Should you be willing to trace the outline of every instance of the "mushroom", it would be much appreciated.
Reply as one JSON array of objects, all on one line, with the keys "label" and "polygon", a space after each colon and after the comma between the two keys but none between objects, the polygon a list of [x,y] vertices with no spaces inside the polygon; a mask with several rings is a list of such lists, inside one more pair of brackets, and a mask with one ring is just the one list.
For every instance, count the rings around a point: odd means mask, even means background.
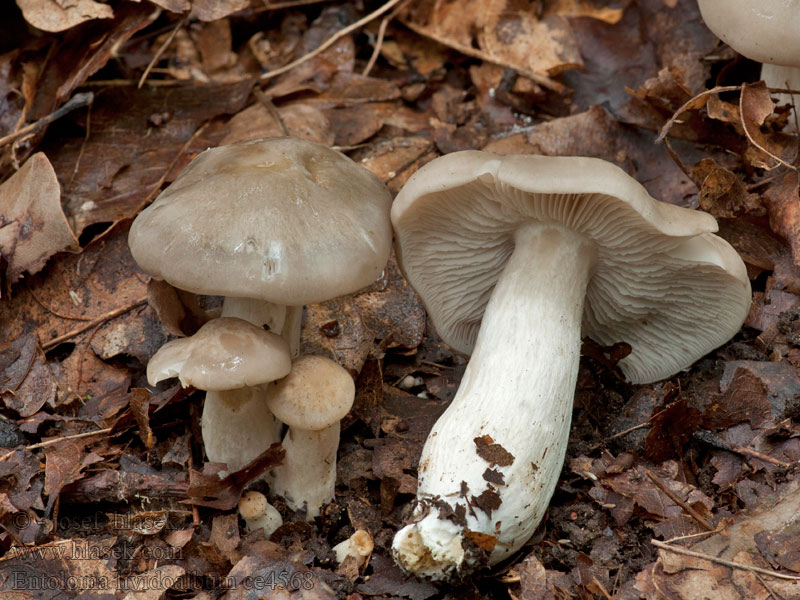
[{"label": "mushroom", "polygon": [[374,548],[374,543],[372,538],[366,530],[358,529],[347,539],[334,546],[332,549],[336,556],[337,563],[341,566],[348,557],[352,557],[355,561],[356,568],[359,569],[365,564]]},{"label": "mushroom", "polygon": [[[770,88],[800,89],[800,0],[761,0],[757,2],[750,0],[697,0],[701,14],[709,29],[722,40],[743,56],[762,63],[761,77]],[[798,102],[789,94],[778,94],[779,102],[797,106]],[[790,117],[787,130],[797,132],[796,110],[794,118]]]},{"label": "mushroom", "polygon": [[346,370],[332,360],[320,356],[306,355],[294,360],[290,374],[278,382],[267,397],[268,408],[289,427],[282,443],[285,450],[284,462],[271,471],[271,491],[285,498],[288,506],[294,510],[305,510],[309,520],[319,515],[321,506],[333,500],[336,474],[336,454],[339,442],[340,421],[349,411],[355,398],[355,386],[352,378]]},{"label": "mushroom", "polygon": [[183,387],[190,386],[207,391],[201,425],[204,444],[210,461],[226,463],[230,471],[239,470],[278,440],[275,419],[267,408],[263,386],[288,374],[292,366],[288,344],[279,336],[241,319],[225,317],[208,321],[192,336],[171,341],[160,348],[147,364],[147,381],[152,385],[171,377],[178,377]]},{"label": "mushroom", "polygon": [[302,305],[327,300],[359,290],[379,277],[389,258],[392,235],[389,214],[391,195],[376,176],[340,153],[315,142],[288,137],[251,141],[214,148],[199,154],[158,198],[135,219],[129,234],[130,251],[141,268],[179,288],[199,294],[225,295],[222,316],[242,318],[281,334],[290,344],[293,356],[298,355]]},{"label": "mushroom", "polygon": [[624,341],[633,349],[618,365],[632,383],[652,382],[672,375],[731,338],[740,329],[750,304],[750,286],[743,262],[727,242],[712,234],[718,227],[711,215],[655,201],[639,183],[611,163],[591,158],[498,155],[467,150],[440,157],[414,173],[396,198],[392,211],[398,261],[409,282],[422,297],[437,333],[454,349],[472,355],[455,398],[429,434],[420,459],[418,492],[410,522],[394,536],[394,558],[407,571],[437,579],[461,576],[481,566],[493,565],[519,549],[531,536],[545,512],[559,476],[567,446],[582,334],[605,346]]},{"label": "mushroom", "polygon": [[238,510],[241,517],[245,520],[246,526],[248,532],[254,531],[258,529],[263,529],[265,538],[269,538],[283,523],[281,515],[276,508],[269,503],[267,499],[262,493],[255,491],[248,491],[243,495],[238,504]]}]

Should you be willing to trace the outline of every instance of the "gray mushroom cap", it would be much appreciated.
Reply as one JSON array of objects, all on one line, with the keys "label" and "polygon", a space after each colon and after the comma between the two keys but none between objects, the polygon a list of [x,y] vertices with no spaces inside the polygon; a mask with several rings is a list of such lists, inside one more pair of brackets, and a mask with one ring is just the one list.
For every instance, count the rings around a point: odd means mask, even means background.
[{"label": "gray mushroom cap", "polygon": [[697,0],[704,22],[712,32],[739,53],[751,59],[764,63],[787,66],[800,67],[800,0]]},{"label": "gray mushroom cap", "polygon": [[204,391],[221,391],[238,389],[247,386],[255,386],[274,381],[287,375],[292,367],[288,343],[279,336],[241,319],[224,317],[212,320],[205,324],[191,337],[174,340],[162,346],[147,364],[147,379],[152,386],[164,379],[177,376],[183,386],[193,386]]},{"label": "gray mushroom cap", "polygon": [[392,233],[389,218],[391,196],[379,179],[344,155],[317,143],[287,137],[251,141],[207,150],[196,157],[159,197],[135,219],[129,234],[130,251],[141,268],[179,288],[196,293],[256,298],[278,304],[299,306],[351,293],[378,279],[390,255]]},{"label": "gray mushroom cap", "polygon": [[392,211],[398,261],[409,282],[422,297],[435,328],[447,344],[469,355],[479,331],[483,312],[508,257],[513,253],[515,232],[520,225],[536,222],[559,224],[586,236],[596,247],[597,261],[585,295],[582,332],[604,346],[623,341],[632,345],[632,353],[618,364],[632,383],[651,382],[671,376],[730,339],[740,328],[750,307],[751,289],[743,261],[728,243],[712,233],[717,230],[716,221],[708,214],[655,201],[637,181],[613,164],[594,158],[530,156],[503,156],[469,150],[439,157],[413,175],[396,198]]}]

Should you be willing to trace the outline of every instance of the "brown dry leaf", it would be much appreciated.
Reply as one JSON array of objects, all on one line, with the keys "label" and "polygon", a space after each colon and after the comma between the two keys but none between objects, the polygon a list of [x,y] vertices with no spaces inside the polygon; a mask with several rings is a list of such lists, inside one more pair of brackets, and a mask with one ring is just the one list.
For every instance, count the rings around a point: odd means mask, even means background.
[{"label": "brown dry leaf", "polygon": [[[324,113],[317,108],[306,103],[297,102],[284,105],[277,108],[278,113],[290,135],[320,143],[329,146],[334,143],[334,135],[331,130],[331,125]],[[229,120],[226,126],[226,134],[220,141],[220,146],[238,142],[270,137],[278,137],[284,135],[283,129],[266,107],[260,103],[256,103],[239,112]]]},{"label": "brown dry leaf", "polygon": [[772,422],[770,406],[764,385],[759,378],[750,371],[742,368],[736,368],[731,381],[723,394],[713,400],[705,410],[702,419],[703,428],[712,429],[718,429],[727,428],[748,421],[753,429],[759,429]]},{"label": "brown dry leaf", "polygon": [[213,518],[212,523],[209,541],[215,548],[219,554],[227,559],[232,564],[236,564],[241,557],[241,553],[237,551],[240,541],[238,521],[238,513],[217,515]]},{"label": "brown dry leaf", "polygon": [[741,518],[727,529],[689,547],[691,551],[738,563],[743,568],[733,568],[699,558],[685,556],[662,549],[658,550],[660,560],[637,575],[635,588],[648,600],[662,599],[666,597],[681,600],[695,600],[698,590],[714,590],[716,597],[734,600],[767,600],[774,597],[790,599],[800,597],[800,581],[787,581],[756,574],[745,569],[749,566],[770,569],[769,564],[763,561],[757,552],[756,536],[765,531],[780,531],[796,521],[796,516],[800,511],[800,484],[795,481],[780,486],[777,492],[762,498],[760,508]]},{"label": "brown dry leaf", "polygon": [[78,243],[62,211],[60,188],[56,174],[46,156],[41,152],[34,155],[9,179],[0,186],[0,254],[8,264],[6,268],[6,279],[13,285],[25,271],[32,274],[41,270],[52,255],[61,251],[79,251]]},{"label": "brown dry leaf", "polygon": [[222,19],[233,13],[249,8],[250,4],[250,0],[193,0],[192,5],[192,16],[197,18],[202,21],[210,22]]},{"label": "brown dry leaf", "polygon": [[[112,536],[91,540],[75,537],[68,539],[55,539],[38,547],[36,552],[22,553],[16,558],[6,554],[2,567],[4,574],[10,574],[0,581],[0,596],[4,599],[14,600],[14,589],[39,590],[35,598],[75,598],[79,597],[83,600],[106,600],[114,597],[119,590],[116,571],[109,568],[106,562],[116,538]],[[57,593],[50,595],[41,593],[43,587],[49,589],[52,585]],[[79,582],[93,583],[80,588],[80,594],[73,594]]]},{"label": "brown dry leaf", "polygon": [[431,582],[422,580],[410,575],[404,574],[392,560],[378,554],[373,554],[369,563],[372,568],[372,575],[365,581],[357,585],[356,589],[360,594],[370,597],[374,596],[385,597],[400,597],[412,600],[426,600],[440,592]]},{"label": "brown dry leaf", "polygon": [[285,451],[280,443],[275,443],[243,468],[220,479],[216,472],[212,474],[191,470],[190,475],[191,481],[188,492],[189,499],[183,501],[190,504],[225,510],[229,510],[237,506],[241,494],[245,486],[265,472],[281,464],[285,455]]},{"label": "brown dry leaf", "polygon": [[56,383],[34,334],[27,334],[8,343],[0,344],[0,395],[6,407],[17,412],[23,418],[33,416],[46,403],[54,407],[56,392]]},{"label": "brown dry leaf", "polygon": [[[221,114],[231,114],[240,110],[249,96],[252,83],[246,81],[233,84],[216,84],[170,88],[117,88],[107,89],[96,98],[92,110],[90,135],[50,139],[53,166],[65,183],[64,196],[69,199],[66,209],[77,233],[89,225],[103,222],[107,223],[134,216],[137,209],[158,191],[172,166],[181,157],[186,143],[203,123]],[[163,113],[171,115],[165,126],[154,126],[150,121],[151,115]]]},{"label": "brown dry leaf", "polygon": [[92,464],[104,460],[95,453],[84,454],[84,444],[79,441],[66,441],[44,449],[45,459],[45,474],[44,493],[49,497],[48,504],[48,511],[52,507],[62,488],[66,485],[77,481],[81,476],[82,470]]},{"label": "brown dry leaf", "polygon": [[788,169],[781,173],[765,193],[765,197],[770,221],[771,228],[789,242],[794,265],[800,267],[800,172]]},{"label": "brown dry leaf", "polygon": [[655,462],[660,462],[682,455],[685,446],[700,423],[702,418],[700,411],[690,405],[687,398],[679,398],[667,405],[657,407],[655,413],[649,420],[651,427],[645,439],[645,457]]},{"label": "brown dry leaf", "polygon": [[744,83],[741,90],[739,107],[742,125],[749,141],[756,147],[756,152],[747,156],[752,165],[759,168],[772,169],[778,166],[780,162],[774,157],[782,152],[773,146],[768,138],[761,131],[761,127],[774,110],[774,103],[765,82],[761,81],[753,84]]},{"label": "brown dry leaf", "polygon": [[68,2],[53,0],[16,0],[17,4],[21,10],[25,19],[36,28],[49,32],[58,32],[66,30],[86,21],[94,19],[106,19],[115,17],[111,7],[107,4],[90,0],[72,0]]},{"label": "brown dry leaf", "polygon": [[119,585],[122,589],[129,590],[122,600],[161,600],[169,588],[177,586],[180,577],[185,574],[185,569],[177,565],[164,565],[143,573],[135,574],[120,578]]},{"label": "brown dry leaf", "polygon": [[155,447],[155,439],[151,428],[149,422],[148,410],[150,402],[150,394],[148,390],[140,388],[132,388],[130,392],[129,400],[131,409],[138,426],[138,435],[148,450]]},{"label": "brown dry leaf", "polygon": [[447,0],[435,3],[417,2],[407,12],[406,23],[417,31],[453,48],[462,51],[477,48],[491,62],[516,69],[522,73],[533,73],[555,75],[567,69],[583,67],[583,63],[574,34],[567,20],[561,14],[549,15],[541,19],[537,16],[535,6],[523,7],[519,4],[505,0],[471,0],[463,1]]},{"label": "brown dry leaf", "polygon": [[748,192],[741,178],[728,169],[719,165],[711,158],[705,158],[692,169],[692,179],[697,183],[700,190],[699,208],[711,214],[717,218],[731,218],[739,214],[763,214],[764,210],[760,203],[757,195]]}]

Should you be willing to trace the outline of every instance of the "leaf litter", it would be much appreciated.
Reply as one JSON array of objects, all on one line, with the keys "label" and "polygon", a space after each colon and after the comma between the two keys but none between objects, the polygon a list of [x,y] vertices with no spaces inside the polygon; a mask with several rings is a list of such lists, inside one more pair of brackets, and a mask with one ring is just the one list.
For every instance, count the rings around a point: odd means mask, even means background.
[{"label": "leaf litter", "polygon": [[[21,0],[4,8],[0,47],[0,285],[0,592],[13,600],[56,597],[151,600],[166,598],[548,598],[695,598],[699,590],[715,590],[727,598],[796,598],[798,592],[797,467],[800,456],[800,260],[798,256],[798,138],[783,132],[788,116],[742,62],[704,27],[693,0],[515,2],[508,0],[379,3],[148,0],[111,3]],[[593,156],[612,161],[639,179],[656,198],[710,212],[746,262],[755,297],[745,328],[734,340],[666,383],[631,387],[618,378],[611,350],[584,347],[566,467],[543,525],[521,552],[492,573],[481,574],[455,588],[409,578],[393,565],[388,547],[414,493],[422,443],[456,391],[466,360],[445,347],[425,321],[424,309],[392,260],[380,280],[358,294],[305,308],[304,350],[333,357],[357,378],[357,403],[343,423],[335,499],[311,525],[272,497],[285,522],[270,540],[245,532],[233,511],[243,488],[281,459],[271,450],[243,470],[220,478],[222,466],[204,462],[199,427],[202,397],[191,389],[145,387],[144,364],[169,337],[191,334],[218,309],[218,299],[193,297],[152,280],[133,263],[125,241],[130,221],[204,147],[287,133],[340,148],[379,177],[394,194],[418,168],[442,153],[475,148],[497,152]],[[362,528],[376,541],[370,563],[360,572],[337,571],[330,548]],[[476,439],[476,451],[487,460],[486,480],[496,487],[505,484],[494,467],[513,459],[491,440]],[[260,592],[243,584],[258,577]]]}]

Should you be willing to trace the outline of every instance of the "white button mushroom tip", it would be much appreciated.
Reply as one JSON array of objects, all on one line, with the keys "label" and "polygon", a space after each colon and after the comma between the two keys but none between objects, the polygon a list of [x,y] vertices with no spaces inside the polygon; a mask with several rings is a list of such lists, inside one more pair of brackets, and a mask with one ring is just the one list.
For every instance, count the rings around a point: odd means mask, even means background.
[{"label": "white button mushroom tip", "polygon": [[336,555],[337,564],[342,565],[348,557],[352,557],[355,561],[355,565],[359,569],[366,563],[373,550],[374,546],[373,540],[369,533],[365,530],[359,528],[352,536],[336,545],[332,549]]},{"label": "white button mushroom tip", "polygon": [[265,496],[259,492],[255,491],[249,491],[244,494],[240,500],[238,506],[238,510],[241,517],[245,520],[246,526],[248,532],[254,531],[258,529],[263,529],[265,538],[269,538],[283,523],[281,515],[275,507],[270,504]]},{"label": "white button mushroom tip", "polygon": [[627,341],[633,351],[618,364],[627,378],[636,384],[667,378],[730,339],[740,329],[750,305],[750,285],[743,262],[726,241],[712,234],[717,224],[710,215],[658,202],[620,168],[599,159],[496,155],[470,151],[446,155],[427,164],[410,178],[392,205],[399,266],[425,303],[432,323],[446,344],[472,356],[454,400],[434,426],[420,458],[417,504],[410,522],[395,537],[392,552],[405,570],[438,579],[460,576],[508,557],[530,538],[546,510],[561,469],[567,445],[582,335],[606,346]]}]

